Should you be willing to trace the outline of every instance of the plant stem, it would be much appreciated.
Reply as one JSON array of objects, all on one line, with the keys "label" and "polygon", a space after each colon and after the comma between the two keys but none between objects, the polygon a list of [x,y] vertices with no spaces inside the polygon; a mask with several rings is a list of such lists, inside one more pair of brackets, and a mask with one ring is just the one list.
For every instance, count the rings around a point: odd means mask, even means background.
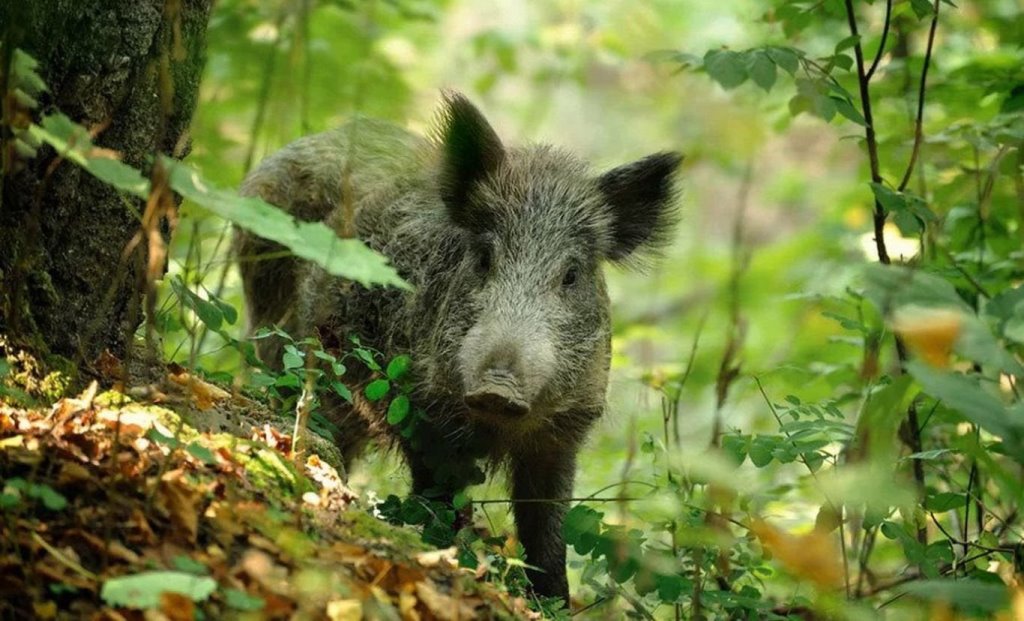
[{"label": "plant stem", "polygon": [[[854,49],[860,98],[863,116],[865,120],[865,135],[872,182],[877,183],[882,182],[870,95],[869,80],[865,67],[863,48],[859,36],[852,0],[844,0],[849,28],[852,36],[858,37]],[[880,263],[887,265],[891,263],[884,239],[884,230],[887,214],[877,197],[874,203],[873,220],[877,255]]]},{"label": "plant stem", "polygon": [[918,101],[915,125],[915,135],[910,160],[898,188],[900,192],[905,190],[909,182],[918,159],[923,135],[922,128],[927,78],[932,54],[939,15],[940,0],[935,0],[933,8],[933,16],[931,21],[918,92]]},{"label": "plant stem", "polygon": [[884,21],[882,34],[878,50],[872,63],[865,76],[866,80],[870,81],[876,70],[883,56],[886,47],[887,39],[891,24],[892,9],[893,1],[887,0],[886,5],[886,11]]}]

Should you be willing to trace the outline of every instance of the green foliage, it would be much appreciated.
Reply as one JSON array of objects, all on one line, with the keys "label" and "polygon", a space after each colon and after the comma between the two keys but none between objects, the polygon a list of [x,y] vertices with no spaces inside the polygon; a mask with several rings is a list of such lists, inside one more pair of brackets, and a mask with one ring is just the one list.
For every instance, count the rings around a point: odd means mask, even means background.
[{"label": "green foliage", "polygon": [[48,485],[31,482],[19,477],[15,477],[3,481],[3,487],[0,491],[0,510],[14,510],[22,506],[24,498],[37,500],[47,509],[51,511],[62,511],[68,503],[65,497]]}]

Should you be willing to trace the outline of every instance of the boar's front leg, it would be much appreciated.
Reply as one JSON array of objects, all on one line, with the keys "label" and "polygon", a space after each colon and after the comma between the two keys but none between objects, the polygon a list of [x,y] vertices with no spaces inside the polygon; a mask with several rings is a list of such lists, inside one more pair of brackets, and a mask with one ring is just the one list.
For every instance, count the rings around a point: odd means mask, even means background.
[{"label": "boar's front leg", "polygon": [[[563,501],[556,502],[526,502],[513,504],[518,537],[525,549],[527,563],[540,569],[527,571],[535,592],[541,595],[562,597],[568,605],[569,596],[566,572],[566,550],[563,532],[563,523],[567,502]],[[565,499],[571,496],[575,471],[575,451],[560,447],[546,452],[533,452],[515,457],[512,464],[512,500],[551,499]]]}]

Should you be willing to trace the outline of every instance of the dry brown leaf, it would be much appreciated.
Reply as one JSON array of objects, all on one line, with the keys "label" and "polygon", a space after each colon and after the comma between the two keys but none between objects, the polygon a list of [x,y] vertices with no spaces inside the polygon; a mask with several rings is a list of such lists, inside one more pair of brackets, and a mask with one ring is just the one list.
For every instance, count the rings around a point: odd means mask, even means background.
[{"label": "dry brown leaf", "polygon": [[329,601],[326,608],[327,617],[331,621],[360,621],[363,617],[362,602],[357,599],[344,599]]},{"label": "dry brown leaf", "polygon": [[428,568],[436,567],[443,564],[448,567],[454,568],[458,567],[457,548],[453,546],[449,548],[430,551],[420,553],[415,556],[415,560],[422,566]]},{"label": "dry brown leaf", "polygon": [[159,483],[157,495],[158,504],[166,511],[171,521],[186,537],[189,542],[195,542],[198,533],[199,503],[202,493],[184,480],[184,472],[179,469],[170,471],[164,474]]},{"label": "dry brown leaf", "polygon": [[57,606],[55,602],[51,601],[46,601],[42,602],[33,602],[33,611],[37,619],[46,620],[55,618],[57,613]]},{"label": "dry brown leaf", "polygon": [[797,576],[810,581],[822,587],[831,588],[841,584],[843,577],[842,568],[832,539],[822,533],[814,532],[799,536],[791,535],[759,519],[754,519],[749,529],[760,539],[762,543],[787,570]]},{"label": "dry brown leaf", "polygon": [[404,621],[420,621],[420,615],[416,608],[418,601],[412,592],[415,588],[404,589],[398,596],[399,613]]},{"label": "dry brown leaf", "polygon": [[179,593],[167,592],[163,592],[160,596],[160,611],[171,621],[192,621],[195,617],[195,603],[187,596]]},{"label": "dry brown leaf", "polygon": [[78,483],[91,480],[92,476],[89,470],[80,464],[75,462],[66,461],[61,463],[61,467],[56,481],[61,485],[65,485],[73,483]]},{"label": "dry brown leaf", "polygon": [[454,598],[441,592],[428,580],[416,583],[416,593],[422,603],[428,608],[430,612],[443,621],[468,621],[475,618],[474,607],[470,605],[464,600]]},{"label": "dry brown leaf", "polygon": [[199,409],[204,411],[213,408],[217,402],[231,399],[231,394],[223,389],[183,370],[177,371],[173,370],[167,375],[170,381],[186,388],[194,405]]},{"label": "dry brown leaf", "polygon": [[261,550],[247,550],[239,563],[239,569],[268,591],[281,595],[286,595],[290,593],[290,588],[287,569],[275,563],[272,557]]}]

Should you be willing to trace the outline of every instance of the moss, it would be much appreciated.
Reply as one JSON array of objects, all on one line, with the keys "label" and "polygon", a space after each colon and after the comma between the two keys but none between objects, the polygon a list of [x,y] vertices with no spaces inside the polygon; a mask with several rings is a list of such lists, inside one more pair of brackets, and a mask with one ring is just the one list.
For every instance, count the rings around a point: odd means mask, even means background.
[{"label": "moss", "polygon": [[343,520],[349,528],[352,535],[357,538],[369,542],[383,541],[403,554],[412,555],[418,553],[435,549],[424,542],[419,533],[407,527],[401,527],[390,524],[377,518],[365,511],[357,510],[348,510],[343,517]]}]

